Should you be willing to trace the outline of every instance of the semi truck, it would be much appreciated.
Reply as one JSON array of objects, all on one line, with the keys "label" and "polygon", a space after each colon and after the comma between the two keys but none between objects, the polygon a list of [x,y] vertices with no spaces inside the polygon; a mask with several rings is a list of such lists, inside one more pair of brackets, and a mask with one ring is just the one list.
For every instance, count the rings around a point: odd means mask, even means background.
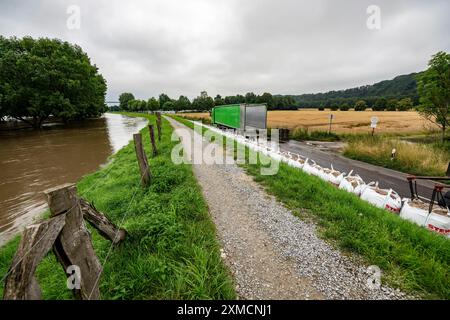
[{"label": "semi truck", "polygon": [[214,125],[219,127],[235,129],[241,131],[245,131],[251,129],[267,129],[267,106],[264,104],[233,104],[214,107],[211,112],[211,123]]}]

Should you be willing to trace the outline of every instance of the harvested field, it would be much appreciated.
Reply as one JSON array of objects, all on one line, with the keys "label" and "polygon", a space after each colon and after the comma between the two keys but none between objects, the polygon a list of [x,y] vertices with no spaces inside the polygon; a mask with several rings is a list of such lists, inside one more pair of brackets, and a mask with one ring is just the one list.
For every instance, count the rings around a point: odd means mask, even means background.
[{"label": "harvested field", "polygon": [[[311,130],[328,130],[329,118],[330,112],[334,115],[332,131],[336,133],[359,133],[370,132],[370,122],[372,116],[377,116],[379,120],[377,130],[378,132],[389,133],[400,133],[404,134],[417,133],[437,129],[430,122],[422,118],[417,112],[413,111],[398,112],[386,111],[333,111],[327,110],[323,111],[319,111],[315,109],[306,109],[295,111],[268,111],[268,125],[273,128],[278,127],[284,127],[292,129],[302,127]],[[209,118],[209,113],[187,113],[182,115],[189,118]]]}]

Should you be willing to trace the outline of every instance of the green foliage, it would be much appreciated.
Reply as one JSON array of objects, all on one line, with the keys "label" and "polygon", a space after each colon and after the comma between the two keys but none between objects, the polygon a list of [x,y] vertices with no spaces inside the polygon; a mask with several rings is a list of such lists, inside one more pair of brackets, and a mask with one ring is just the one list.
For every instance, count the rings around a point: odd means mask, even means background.
[{"label": "green foliage", "polygon": [[179,99],[174,102],[174,106],[176,111],[189,110],[191,105],[191,103],[189,99],[186,96],[180,95]]},{"label": "green foliage", "polygon": [[433,55],[428,65],[430,67],[418,77],[418,87],[417,87],[420,98],[420,103],[419,112],[427,119],[440,126],[442,131],[442,140],[444,140],[446,128],[450,125],[450,54],[445,52],[439,52]]},{"label": "green foliage", "polygon": [[245,102],[248,103],[256,103],[257,101],[257,95],[252,92],[248,92],[247,94],[246,92],[245,98]]},{"label": "green foliage", "polygon": [[404,98],[399,101],[398,100],[397,106],[397,110],[400,111],[407,111],[412,109],[413,108],[413,104],[411,99],[409,98]]},{"label": "green foliage", "polygon": [[[171,160],[171,151],[178,142],[171,142],[172,126],[163,118],[162,127],[162,140],[158,144],[159,155],[148,158],[154,180],[150,188],[141,188],[140,183],[140,176],[133,143],[125,147],[112,157],[111,162],[102,169],[81,179],[77,186],[80,194],[93,203],[115,223],[125,228],[129,232],[124,244],[111,248],[111,243],[100,236],[96,230],[92,229],[93,242],[95,251],[102,263],[104,269],[100,282],[100,289],[103,299],[232,299],[236,297],[231,278],[221,259],[214,226],[200,188],[193,174],[191,165],[186,164],[176,165]],[[62,268],[56,261],[53,254],[49,253],[40,264],[37,277],[45,299],[68,299],[72,297],[66,286],[66,276]],[[18,243],[18,238],[0,250],[0,279],[7,272]],[[148,127],[142,130],[143,144],[147,155],[151,154]],[[126,113],[132,116],[143,116],[155,124],[155,116]],[[4,287],[0,286],[0,297]]]},{"label": "green foliage", "polygon": [[121,94],[120,93],[119,100],[119,105],[121,110],[129,110],[128,107],[129,107],[128,105],[129,101],[135,100],[134,94],[126,92]]},{"label": "green foliage", "polygon": [[387,101],[386,106],[386,110],[389,111],[396,111],[398,103],[398,100],[396,99],[391,99]]},{"label": "green foliage", "polygon": [[202,91],[200,95],[193,100],[192,104],[192,108],[193,110],[202,111],[206,111],[211,110],[214,106],[215,105],[214,100],[210,97],[208,95],[206,91]]},{"label": "green foliage", "polygon": [[367,105],[365,101],[363,100],[359,100],[355,103],[354,108],[354,110],[357,111],[365,111],[367,107]]},{"label": "green foliage", "polygon": [[167,103],[166,101],[162,107],[162,110],[169,111],[175,110],[175,103],[172,101],[167,101]]},{"label": "green foliage", "polygon": [[214,106],[226,105],[225,104],[224,98],[223,100],[221,96],[221,95],[218,94],[214,99]]},{"label": "green foliage", "polygon": [[273,103],[273,98],[272,94],[266,92],[259,96],[257,98],[257,103],[265,103],[267,105],[268,109],[272,109]]},{"label": "green foliage", "polygon": [[161,93],[159,96],[159,106],[163,108],[164,104],[167,102],[172,101],[172,99],[166,94],[165,93]]},{"label": "green foliage", "polygon": [[383,98],[379,98],[374,102],[376,103],[372,106],[372,110],[377,111],[382,111],[386,109],[387,101],[387,99]]},{"label": "green foliage", "polygon": [[41,127],[44,121],[53,115],[65,121],[90,117],[97,117],[107,110],[105,102],[106,83],[96,66],[91,64],[89,57],[80,47],[60,40],[44,38],[34,39],[30,37],[18,38],[7,38],[0,36],[0,117],[6,115],[23,121],[37,128]]},{"label": "green foliage", "polygon": [[147,111],[148,109],[147,102],[144,100],[137,100],[133,99],[135,100],[129,100],[125,109],[123,110],[127,111],[131,111],[135,112],[140,111]]},{"label": "green foliage", "polygon": [[339,108],[340,111],[347,111],[351,108],[350,107],[348,103],[344,103],[340,105]]},{"label": "green foliage", "polygon": [[154,112],[160,109],[159,100],[158,100],[153,97],[149,99],[148,98],[147,104],[148,110]]}]

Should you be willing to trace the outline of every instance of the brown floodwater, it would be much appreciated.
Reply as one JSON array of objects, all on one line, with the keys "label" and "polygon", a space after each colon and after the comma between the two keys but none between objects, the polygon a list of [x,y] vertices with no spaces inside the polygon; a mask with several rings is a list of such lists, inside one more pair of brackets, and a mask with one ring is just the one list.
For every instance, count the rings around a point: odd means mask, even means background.
[{"label": "brown floodwater", "polygon": [[98,169],[106,162],[108,157],[123,147],[132,139],[132,135],[144,127],[147,123],[146,119],[128,117],[116,114],[107,113],[102,118],[84,121],[80,124],[65,126],[48,126],[41,130],[20,130],[0,132],[0,246],[16,234],[25,226],[33,222],[38,215],[47,208],[43,191],[47,189],[64,183],[75,182],[81,177]]}]

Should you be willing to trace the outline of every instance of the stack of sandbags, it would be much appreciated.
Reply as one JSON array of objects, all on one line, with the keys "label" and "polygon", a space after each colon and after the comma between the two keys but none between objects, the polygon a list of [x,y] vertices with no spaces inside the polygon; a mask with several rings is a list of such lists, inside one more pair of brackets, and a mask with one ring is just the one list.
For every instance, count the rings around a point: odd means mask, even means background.
[{"label": "stack of sandbags", "polygon": [[355,194],[355,195],[360,196],[363,187],[366,185],[362,178],[358,175],[351,175],[353,171],[351,171],[347,176],[342,179],[339,185],[339,188]]},{"label": "stack of sandbags", "polygon": [[373,182],[366,185],[362,188],[360,198],[372,204],[377,207],[385,209],[399,214],[402,204],[401,197],[392,189],[382,189],[378,187],[378,183],[374,184]]},{"label": "stack of sandbags", "polygon": [[419,199],[404,199],[402,208],[400,212],[400,217],[404,218],[428,229],[437,232],[446,236],[450,238],[450,214],[448,210],[440,207],[434,208],[430,214],[429,209],[429,205]]},{"label": "stack of sandbags", "polygon": [[319,174],[319,177],[328,182],[336,186],[339,186],[343,178],[345,173],[341,173],[340,171],[334,169],[332,164],[331,169],[327,168],[322,168],[322,170]]},{"label": "stack of sandbags", "polygon": [[308,160],[310,161],[305,161],[305,162],[303,166],[303,171],[308,174],[311,175],[320,177],[321,173],[322,173],[323,169],[321,166],[317,165],[315,161],[313,160]]}]

